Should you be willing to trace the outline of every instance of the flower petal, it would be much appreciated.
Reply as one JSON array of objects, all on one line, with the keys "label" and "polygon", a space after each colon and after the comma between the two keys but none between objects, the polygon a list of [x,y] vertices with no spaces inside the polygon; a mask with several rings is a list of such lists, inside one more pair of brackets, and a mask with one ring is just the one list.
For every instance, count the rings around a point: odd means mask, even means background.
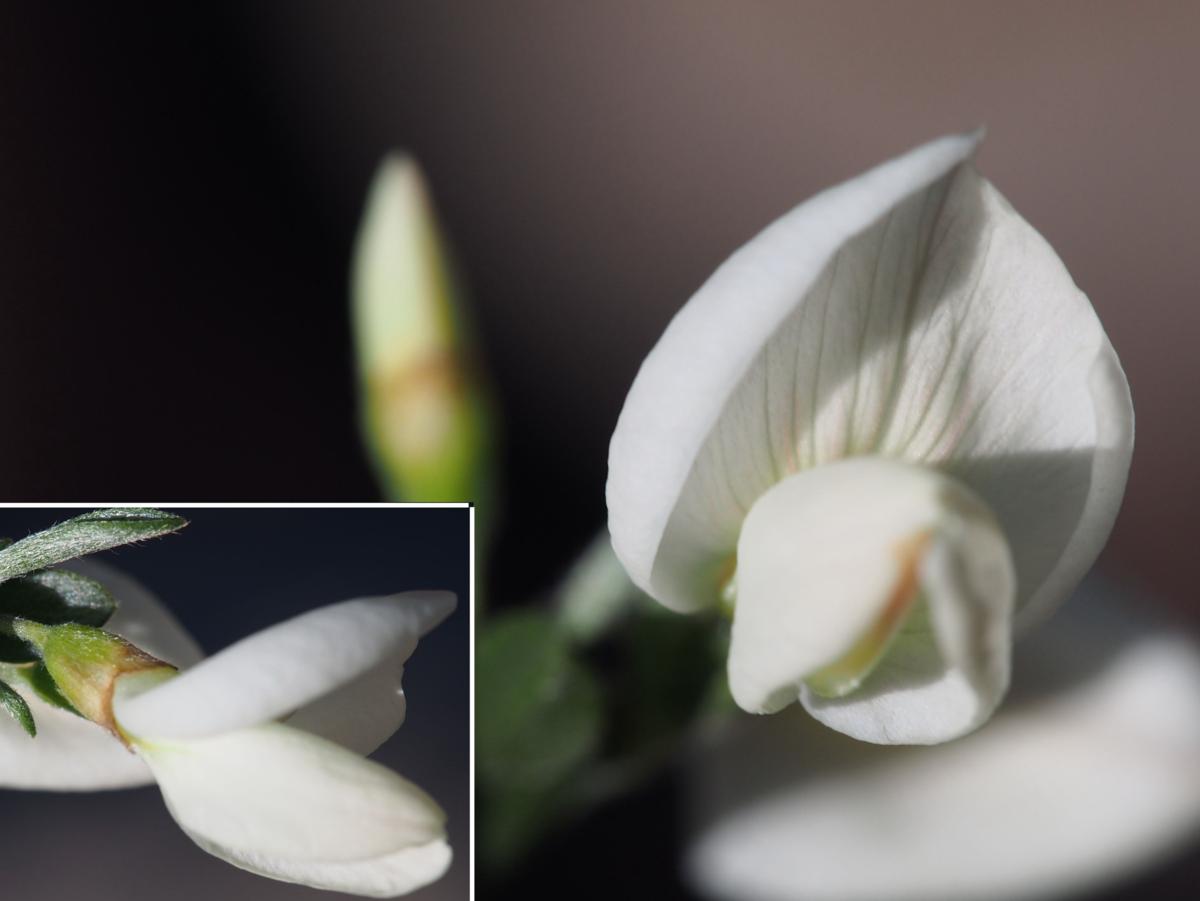
[{"label": "flower petal", "polygon": [[[423,845],[414,846],[373,859],[346,863],[318,863],[289,861],[285,870],[251,869],[258,874],[319,888],[347,892],[370,897],[393,897],[411,892],[440,878],[449,868],[452,858],[451,848],[445,840],[439,839]],[[236,865],[249,869],[240,862],[231,860]]]},{"label": "flower petal", "polygon": [[406,699],[402,688],[403,664],[395,660],[386,660],[353,681],[303,707],[285,721],[290,726],[319,735],[363,755],[371,754],[399,729],[406,717]]},{"label": "flower petal", "polygon": [[970,486],[992,508],[1009,539],[1018,575],[1017,611],[1044,608],[1062,599],[1093,561],[1111,526],[1123,490],[1132,444],[1132,412],[1125,378],[1096,316],[1049,246],[968,163],[976,138],[960,136],[926,145],[808,201],[764,231],[726,262],[679,313],[639,371],[612,440],[608,494],[613,544],[637,584],[667,605],[684,611],[716,602],[720,574],[730,565],[742,521],[762,492],[792,473],[849,456],[875,454],[942,468]]},{"label": "flower petal", "polygon": [[53,791],[94,790],[133,787],[152,783],[153,779],[144,762],[125,748],[106,730],[74,714],[48,704],[18,683],[17,688],[28,703],[34,716],[38,731],[36,738],[31,739],[12,718],[0,715],[0,787]]},{"label": "flower petal", "polygon": [[119,722],[130,733],[148,739],[182,739],[209,736],[279,718],[359,678],[388,660],[402,663],[414,650],[418,639],[454,609],[455,597],[450,592],[414,591],[387,597],[353,600],[305,613],[240,641],[174,679],[131,699],[116,698],[114,708]]},{"label": "flower petal", "polygon": [[96,580],[105,586],[118,602],[117,610],[104,628],[121,636],[139,648],[160,659],[182,669],[189,667],[203,659],[203,652],[170,611],[141,583],[123,571],[99,561],[90,558],[73,561],[64,567]]},{"label": "flower petal", "polygon": [[[737,597],[729,658],[730,689],[737,704],[752,712],[774,712],[799,698],[818,719],[858,739],[885,743],[933,743],[958,736],[987,719],[1007,689],[1010,612],[1014,588],[1012,565],[1005,539],[985,505],[961,485],[930,470],[866,456],[815,468],[785,479],[759,498],[744,523],[738,548]],[[830,698],[817,686],[831,675],[850,683]],[[906,620],[911,627],[894,642]]]},{"label": "flower petal", "polygon": [[1176,631],[1148,623],[1134,602],[1093,580],[1053,619],[1017,649],[1019,677],[1012,700],[983,731],[936,749],[878,749],[817,728],[801,715],[749,720],[695,760],[692,800],[706,826],[687,854],[689,879],[706,897],[742,901],[783,901],[787,899],[951,899],[1055,897],[1102,885],[1156,860],[1196,834],[1200,824],[1200,783],[1195,774],[1200,752],[1200,647]]},{"label": "flower petal", "polygon": [[169,811],[186,833],[208,852],[252,872],[280,880],[381,896],[407,891],[440,877],[451,857],[445,844],[444,813],[423,791],[386,768],[316,736],[274,723],[198,740],[178,742],[135,742],[157,779]]},{"label": "flower petal", "polygon": [[[637,585],[669,606],[691,610],[714,600],[699,594],[679,572],[656,573],[656,562],[673,527],[669,523],[698,459],[720,429],[723,409],[737,386],[765,363],[764,347],[799,310],[849,307],[811,299],[817,286],[822,297],[833,294],[833,279],[828,272],[846,245],[908,198],[936,200],[945,176],[974,152],[978,136],[953,136],[935,141],[815,196],[767,228],[725,262],[678,313],[642,365],[622,409],[610,446],[607,494],[610,530],[615,550]],[[768,441],[789,420],[786,415],[772,426],[760,395],[761,415],[747,411],[747,431],[731,463],[760,467],[749,496],[741,496],[736,483],[727,487],[714,537],[719,550],[729,551],[736,543],[736,528],[751,502],[781,471],[769,464]],[[817,394],[822,338],[819,328],[810,328],[773,361],[779,375],[794,374],[793,384]],[[909,243],[918,231],[929,232],[932,216],[917,210],[894,240],[880,292],[890,299],[901,274],[912,278]],[[866,256],[881,257],[885,248],[877,237]],[[850,288],[845,275],[836,283],[843,294]],[[794,413],[801,422],[811,410],[802,408]]]}]

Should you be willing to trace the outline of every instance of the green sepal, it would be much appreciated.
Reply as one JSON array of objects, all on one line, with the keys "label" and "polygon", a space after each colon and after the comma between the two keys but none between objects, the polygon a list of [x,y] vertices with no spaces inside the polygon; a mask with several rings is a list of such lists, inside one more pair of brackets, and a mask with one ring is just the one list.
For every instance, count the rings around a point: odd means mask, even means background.
[{"label": "green sepal", "polygon": [[0,550],[0,582],[53,566],[81,556],[170,533],[188,524],[182,517],[149,508],[126,507],[105,509],[89,512],[29,536]]},{"label": "green sepal", "polygon": [[615,637],[610,653],[614,656],[615,702],[611,711],[612,733],[611,749],[617,757],[638,756],[672,751],[700,717],[709,712],[715,678],[725,684],[725,664],[728,648],[728,625],[717,615],[700,613],[685,618],[648,600],[638,606]]},{"label": "green sepal", "polygon": [[25,699],[4,681],[0,681],[0,706],[19,723],[24,730],[31,738],[36,737],[37,730],[33,715]]},{"label": "green sepal", "polygon": [[545,612],[526,611],[494,618],[481,629],[477,641],[476,672],[476,733],[479,774],[483,782],[515,789],[538,791],[560,783],[597,751],[601,735],[601,709],[599,689],[591,673],[572,654],[568,639]]},{"label": "green sepal", "polygon": [[43,665],[57,691],[82,716],[116,733],[116,726],[112,711],[112,695],[116,679],[126,674],[154,670],[174,672],[174,668],[143,651],[119,636],[94,627],[73,623],[49,625],[18,619],[12,621],[9,627],[13,633],[33,646],[41,656]]}]

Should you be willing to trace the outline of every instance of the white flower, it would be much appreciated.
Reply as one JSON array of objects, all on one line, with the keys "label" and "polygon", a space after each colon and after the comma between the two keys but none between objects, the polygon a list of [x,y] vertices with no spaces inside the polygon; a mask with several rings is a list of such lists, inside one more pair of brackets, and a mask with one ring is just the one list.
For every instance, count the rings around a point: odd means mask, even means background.
[{"label": "white flower", "polygon": [[738,730],[711,738],[692,759],[689,799],[698,830],[687,856],[687,877],[704,896],[733,901],[855,901],[881,898],[920,901],[1059,897],[1109,885],[1177,850],[1200,829],[1200,651],[1194,641],[1150,620],[1106,585],[1090,579],[1057,618],[1017,647],[1018,672],[1013,701],[981,732],[937,749],[884,749],[853,742],[792,716],[742,722]]},{"label": "white flower", "polygon": [[637,374],[611,441],[607,493],[613,546],[635,583],[656,599],[679,612],[734,603],[728,682],[736,702],[750,712],[774,712],[796,700],[832,728],[874,743],[935,743],[963,734],[987,720],[1007,689],[1012,631],[1063,600],[1091,565],[1105,541],[1122,497],[1132,446],[1132,409],[1122,369],[1094,312],[1049,246],[976,171],[970,161],[979,137],[944,137],[820,194],[777,221],[731,257],[678,313]]},{"label": "white flower", "polygon": [[[442,876],[451,860],[441,808],[418,787],[365,757],[402,724],[406,708],[400,685],[403,665],[420,638],[454,609],[455,597],[448,592],[410,592],[389,597],[354,600],[308,612],[243,640],[178,675],[166,668],[143,668],[117,675],[111,687],[111,726],[139,757],[133,759],[110,735],[82,720],[65,727],[63,712],[39,703],[36,714],[42,729],[15,780],[4,776],[6,784],[28,787],[112,787],[142,782],[143,771],[116,757],[140,760],[159,785],[170,813],[188,835],[206,851],[251,872],[285,881],[379,897],[403,894]],[[152,609],[152,599],[117,590],[127,623],[145,621],[136,608]],[[0,754],[12,757],[15,735],[0,743]],[[71,688],[55,674],[60,688],[73,701]],[[55,747],[64,735],[68,747]],[[147,634],[148,649],[157,643]]]}]

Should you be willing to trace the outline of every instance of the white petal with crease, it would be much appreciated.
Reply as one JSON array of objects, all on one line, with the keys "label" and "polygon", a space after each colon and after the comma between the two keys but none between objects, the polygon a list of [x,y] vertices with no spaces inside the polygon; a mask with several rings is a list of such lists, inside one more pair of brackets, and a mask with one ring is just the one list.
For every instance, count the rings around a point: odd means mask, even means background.
[{"label": "white petal with crease", "polygon": [[327,880],[322,886],[353,891],[400,882],[412,887],[436,878],[444,872],[450,856],[436,847],[444,841],[444,813],[423,791],[386,768],[323,739],[280,724],[268,724],[209,738],[176,743],[135,739],[135,743],[154,773],[171,814],[189,835],[207,851],[247,870],[286,881],[307,882],[314,876]]},{"label": "white petal with crease", "polygon": [[455,597],[450,592],[418,591],[386,597],[354,600],[311,611],[237,642],[182,675],[136,697],[117,701],[117,717],[125,728],[135,734],[160,740],[211,736],[281,717],[351,682],[388,660],[401,663],[411,654],[419,638],[454,609]]}]

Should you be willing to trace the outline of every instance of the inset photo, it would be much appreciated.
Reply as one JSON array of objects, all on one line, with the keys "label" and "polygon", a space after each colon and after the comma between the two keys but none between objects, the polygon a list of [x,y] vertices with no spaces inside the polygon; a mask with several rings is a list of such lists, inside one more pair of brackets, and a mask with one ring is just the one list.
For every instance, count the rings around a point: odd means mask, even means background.
[{"label": "inset photo", "polygon": [[376,506],[0,507],[0,808],[5,823],[0,886],[43,897],[178,901],[410,896],[419,901],[463,901],[470,891],[470,605],[473,510],[467,506]]}]

